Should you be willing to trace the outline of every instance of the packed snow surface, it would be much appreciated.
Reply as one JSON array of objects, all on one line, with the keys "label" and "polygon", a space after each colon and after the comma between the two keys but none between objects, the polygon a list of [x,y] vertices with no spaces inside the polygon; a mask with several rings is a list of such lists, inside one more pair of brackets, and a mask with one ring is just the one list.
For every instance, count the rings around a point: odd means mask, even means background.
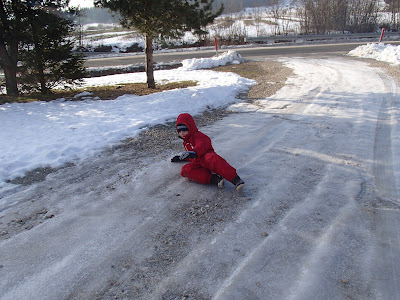
[{"label": "packed snow surface", "polygon": [[[85,158],[125,138],[137,136],[139,132],[151,126],[174,120],[179,113],[186,112],[196,115],[207,109],[226,106],[239,101],[235,97],[238,93],[247,89],[255,82],[231,73],[225,73],[199,69],[212,67],[229,63],[240,63],[244,59],[233,50],[216,57],[210,58],[184,60],[182,69],[155,71],[155,78],[158,83],[174,82],[185,80],[197,81],[197,86],[167,91],[146,96],[125,95],[113,100],[98,101],[86,92],[76,96],[85,101],[67,101],[60,99],[49,102],[42,101],[23,104],[13,103],[0,106],[0,119],[3,129],[0,133],[1,146],[0,179],[0,188],[5,188],[6,180],[21,176],[27,171],[46,166],[57,167],[72,161]],[[350,55],[372,58],[399,63],[399,47],[381,44],[369,44],[352,50]],[[84,86],[98,86],[137,82],[146,82],[145,73],[130,73],[85,79]]]}]

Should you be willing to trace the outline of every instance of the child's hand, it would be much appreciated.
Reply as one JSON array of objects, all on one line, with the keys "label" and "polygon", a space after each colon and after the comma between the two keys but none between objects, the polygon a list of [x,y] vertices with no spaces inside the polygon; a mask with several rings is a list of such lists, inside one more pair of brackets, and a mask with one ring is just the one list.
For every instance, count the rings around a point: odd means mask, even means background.
[{"label": "child's hand", "polygon": [[182,161],[188,158],[196,158],[197,156],[195,152],[193,151],[189,151],[182,153],[179,158],[181,159],[179,160],[183,160]]},{"label": "child's hand", "polygon": [[180,156],[176,155],[178,156],[174,156],[171,160],[171,162],[180,162],[181,160],[180,161]]},{"label": "child's hand", "polygon": [[197,156],[195,152],[193,151],[183,152],[179,157],[179,155],[175,156],[171,159],[171,162],[179,162],[184,161],[188,158],[196,158]]}]

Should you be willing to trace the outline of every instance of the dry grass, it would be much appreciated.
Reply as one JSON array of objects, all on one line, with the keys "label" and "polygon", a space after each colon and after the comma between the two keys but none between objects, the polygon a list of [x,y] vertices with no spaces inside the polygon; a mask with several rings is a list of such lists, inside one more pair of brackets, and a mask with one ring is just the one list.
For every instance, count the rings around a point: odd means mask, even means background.
[{"label": "dry grass", "polygon": [[103,100],[107,100],[114,99],[125,94],[131,94],[141,96],[173,89],[186,88],[186,87],[195,86],[197,83],[193,81],[184,81],[182,82],[174,82],[161,85],[157,85],[155,89],[149,89],[146,83],[123,84],[116,86],[105,86],[99,87],[81,88],[72,90],[54,91],[50,95],[35,94],[23,95],[16,97],[14,96],[0,95],[0,104],[11,103],[26,103],[36,101],[49,101],[61,98],[65,98],[67,100],[76,100],[73,96],[84,91],[92,92],[92,97],[97,97]]},{"label": "dry grass", "polygon": [[237,74],[242,77],[244,77],[250,79],[257,79],[261,76],[265,75],[265,71],[261,64],[258,62],[247,62],[237,65],[235,64],[222,66],[212,69],[214,70],[222,72],[232,72]]},{"label": "dry grass", "polygon": [[255,62],[246,62],[239,65],[229,65],[216,68],[215,70],[223,72],[233,72],[242,77],[255,80],[258,83],[250,89],[247,95],[247,99],[264,99],[274,94],[285,85],[286,79],[293,74],[292,70],[285,66],[281,62],[269,60],[267,61]]}]

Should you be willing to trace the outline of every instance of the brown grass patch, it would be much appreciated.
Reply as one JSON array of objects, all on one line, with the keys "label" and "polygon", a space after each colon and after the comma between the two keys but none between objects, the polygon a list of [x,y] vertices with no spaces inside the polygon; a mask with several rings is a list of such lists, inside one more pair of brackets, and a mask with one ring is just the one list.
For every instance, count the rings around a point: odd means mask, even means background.
[{"label": "brown grass patch", "polygon": [[223,72],[232,72],[237,74],[242,77],[250,79],[255,79],[255,80],[262,76],[266,75],[266,71],[263,67],[259,62],[244,62],[246,63],[238,64],[239,65],[234,64],[230,65],[220,66],[212,70]]},{"label": "brown grass patch", "polygon": [[237,74],[242,77],[255,80],[258,83],[252,87],[247,94],[247,98],[252,99],[261,99],[266,98],[274,94],[285,85],[287,78],[293,74],[293,71],[278,61],[268,60],[269,61],[255,62],[246,62],[239,65],[228,65],[215,68],[216,71],[227,72],[232,72]]},{"label": "brown grass patch", "polygon": [[61,98],[65,98],[67,100],[76,100],[74,96],[84,91],[92,93],[91,97],[97,97],[103,100],[112,100],[125,94],[129,94],[141,96],[164,91],[169,90],[189,87],[192,86],[196,86],[197,83],[193,81],[184,81],[182,82],[174,82],[161,85],[157,85],[155,89],[149,89],[146,83],[141,83],[123,84],[116,86],[106,86],[82,88],[72,90],[54,91],[50,94],[46,95],[38,94],[21,95],[17,97],[14,96],[0,95],[0,104],[11,103],[26,103],[36,101],[49,101]]}]

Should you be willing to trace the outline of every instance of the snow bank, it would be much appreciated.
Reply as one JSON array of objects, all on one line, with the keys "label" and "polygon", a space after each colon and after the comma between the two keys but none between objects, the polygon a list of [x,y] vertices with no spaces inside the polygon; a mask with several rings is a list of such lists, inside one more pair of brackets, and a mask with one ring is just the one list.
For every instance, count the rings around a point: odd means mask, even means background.
[{"label": "snow bank", "polygon": [[368,58],[391,63],[396,65],[400,64],[400,46],[388,45],[383,44],[385,43],[369,43],[366,45],[362,45],[353,50],[348,53],[347,55],[360,57],[364,58]]},{"label": "snow bank", "polygon": [[188,70],[195,70],[205,68],[211,68],[223,65],[230,64],[239,64],[245,61],[244,60],[243,57],[235,51],[229,51],[217,56],[211,58],[191,59],[187,59],[182,61],[182,65],[181,69]]}]

